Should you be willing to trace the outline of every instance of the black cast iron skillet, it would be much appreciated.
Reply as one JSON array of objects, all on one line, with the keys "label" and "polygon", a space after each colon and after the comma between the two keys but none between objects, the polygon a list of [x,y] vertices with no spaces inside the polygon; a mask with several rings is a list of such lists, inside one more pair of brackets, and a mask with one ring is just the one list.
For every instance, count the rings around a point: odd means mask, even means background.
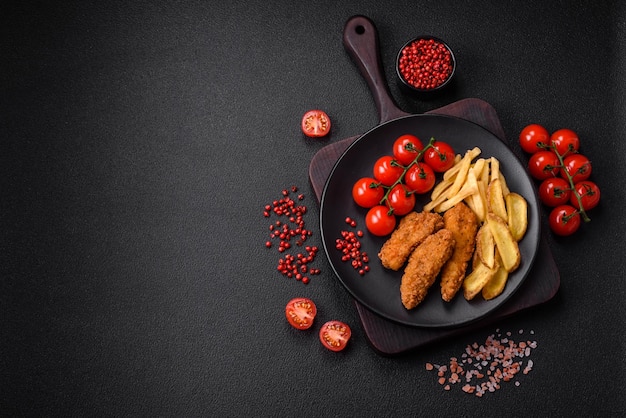
[{"label": "black cast iron skillet", "polygon": [[[529,272],[536,256],[540,238],[540,223],[538,205],[533,184],[520,160],[502,141],[479,125],[454,117],[430,114],[408,114],[399,109],[391,97],[383,73],[378,48],[378,37],[374,23],[362,16],[355,16],[346,23],[344,30],[344,45],[355,61],[368,83],[379,111],[381,123],[354,141],[335,164],[326,183],[321,197],[320,224],[323,246],[333,270],[348,292],[365,307],[385,318],[406,325],[426,327],[452,327],[466,324],[484,317],[502,305],[520,286]],[[353,202],[351,194],[352,184],[361,177],[371,176],[373,165],[380,156],[390,154],[393,142],[399,136],[406,133],[415,134],[425,143],[432,137],[447,142],[460,154],[476,146],[482,150],[481,156],[487,158],[493,156],[497,158],[510,190],[519,193],[527,199],[529,210],[529,224],[527,233],[520,243],[522,261],[520,267],[510,275],[504,293],[489,302],[478,296],[474,301],[466,301],[460,293],[449,303],[441,299],[438,281],[434,284],[425,300],[413,310],[406,310],[401,302],[399,288],[402,271],[396,272],[383,268],[377,255],[386,238],[376,237],[366,232],[361,240],[362,250],[370,255],[370,271],[362,277],[349,263],[341,261],[341,252],[335,248],[335,240],[341,236],[341,231],[350,229],[345,222],[347,215],[356,220],[360,228],[365,230],[365,215],[367,210],[359,207]],[[416,211],[429,201],[429,195],[418,196]]]}]

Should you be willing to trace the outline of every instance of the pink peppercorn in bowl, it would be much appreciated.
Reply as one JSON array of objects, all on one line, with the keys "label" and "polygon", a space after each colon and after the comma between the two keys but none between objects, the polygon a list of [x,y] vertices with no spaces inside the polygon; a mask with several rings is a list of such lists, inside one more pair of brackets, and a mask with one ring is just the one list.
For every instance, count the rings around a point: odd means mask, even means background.
[{"label": "pink peppercorn in bowl", "polygon": [[396,72],[402,84],[412,91],[422,93],[433,93],[440,90],[449,85],[454,75],[456,67],[456,60],[450,47],[442,40],[432,36],[425,35],[412,39],[403,45],[398,54],[396,62]]}]

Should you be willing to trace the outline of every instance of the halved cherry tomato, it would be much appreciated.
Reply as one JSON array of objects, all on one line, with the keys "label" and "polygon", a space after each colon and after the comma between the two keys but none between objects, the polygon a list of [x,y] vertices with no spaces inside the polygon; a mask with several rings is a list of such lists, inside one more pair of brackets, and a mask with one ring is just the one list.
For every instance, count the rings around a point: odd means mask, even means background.
[{"label": "halved cherry tomato", "polygon": [[549,224],[551,229],[556,235],[563,236],[568,236],[576,232],[580,226],[581,221],[580,214],[573,206],[567,205],[561,205],[552,210],[549,216]]},{"label": "halved cherry tomato", "polygon": [[310,299],[302,297],[291,299],[286,305],[285,312],[287,320],[292,327],[302,330],[310,328],[312,325],[317,312],[315,303]]},{"label": "halved cherry tomato", "polygon": [[520,146],[525,152],[533,154],[545,148],[542,147],[549,145],[550,136],[546,128],[538,124],[530,124],[523,128],[520,134],[519,139]]},{"label": "halved cherry tomato", "polygon": [[447,143],[440,141],[435,141],[432,147],[427,149],[422,160],[431,167],[436,172],[445,172],[454,165],[455,154],[453,148]]},{"label": "halved cherry tomato", "polygon": [[375,178],[381,183],[386,186],[390,186],[396,182],[400,178],[404,172],[404,170],[392,156],[387,155],[379,158],[375,163],[373,169],[373,173]]},{"label": "halved cherry tomato", "polygon": [[541,201],[546,205],[550,207],[554,207],[565,204],[569,201],[571,192],[569,182],[562,178],[558,177],[551,177],[545,180],[538,186],[538,193]]},{"label": "halved cherry tomato", "polygon": [[418,155],[419,151],[423,150],[423,145],[419,138],[413,135],[406,134],[397,138],[393,146],[393,152],[394,156],[400,164],[407,166],[413,162]]},{"label": "halved cherry tomato", "polygon": [[571,176],[574,183],[577,183],[581,181],[586,180],[590,177],[592,169],[591,163],[589,159],[585,156],[581,154],[574,154],[566,157],[563,162],[563,166],[561,169],[561,177],[567,178],[565,171]]},{"label": "halved cherry tomato", "polygon": [[332,320],[325,323],[321,328],[319,334],[320,341],[324,347],[332,351],[337,352],[343,350],[346,346],[351,336],[351,330],[349,326],[341,321]]},{"label": "halved cherry tomato", "polygon": [[[581,198],[581,203],[583,210],[587,211],[597,206],[600,200],[600,189],[593,181],[585,180],[575,184],[574,188]],[[571,203],[575,208],[580,209],[580,205],[576,196],[573,192],[570,198]]]},{"label": "halved cherry tomato", "polygon": [[551,134],[550,139],[550,145],[551,143],[562,157],[564,156],[578,151],[580,145],[580,141],[578,135],[571,129],[564,128],[556,131]]},{"label": "halved cherry tomato", "polygon": [[399,216],[405,215],[413,210],[415,206],[416,201],[414,193],[407,190],[403,184],[398,184],[392,188],[389,194],[387,199],[389,207],[393,210],[393,214]]},{"label": "halved cherry tomato", "polygon": [[395,229],[396,223],[396,218],[392,213],[391,215],[388,206],[378,205],[371,208],[367,213],[365,218],[367,230],[374,235],[379,236],[385,236],[390,234]]},{"label": "halved cherry tomato", "polygon": [[352,195],[355,202],[360,206],[366,208],[370,208],[379,204],[383,198],[385,191],[381,184],[376,179],[369,177],[365,177],[358,180],[355,183],[352,190]]},{"label": "halved cherry tomato", "polygon": [[551,151],[543,150],[535,153],[529,158],[528,169],[531,175],[538,180],[543,180],[548,178],[557,176],[559,172],[560,162],[556,154]]},{"label": "halved cherry tomato", "polygon": [[407,171],[404,177],[404,182],[409,189],[418,194],[423,194],[429,192],[434,186],[436,179],[433,169],[427,164],[423,163],[417,163],[410,167]]},{"label": "halved cherry tomato", "polygon": [[331,122],[329,117],[324,111],[315,109],[317,110],[310,110],[305,113],[302,118],[301,125],[302,132],[309,137],[323,137],[329,133],[331,126]]}]

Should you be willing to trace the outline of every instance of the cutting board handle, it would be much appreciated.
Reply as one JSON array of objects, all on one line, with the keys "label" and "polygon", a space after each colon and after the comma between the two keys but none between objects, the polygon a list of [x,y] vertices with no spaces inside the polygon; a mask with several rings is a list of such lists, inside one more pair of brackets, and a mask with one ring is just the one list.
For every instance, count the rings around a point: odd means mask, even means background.
[{"label": "cutting board handle", "polygon": [[343,40],[344,46],[357,65],[362,75],[366,81],[373,95],[380,119],[380,124],[409,114],[400,109],[392,97],[387,83],[385,78],[380,55],[378,35],[377,30],[373,22],[365,16],[358,15],[350,18],[345,25],[343,35]]}]

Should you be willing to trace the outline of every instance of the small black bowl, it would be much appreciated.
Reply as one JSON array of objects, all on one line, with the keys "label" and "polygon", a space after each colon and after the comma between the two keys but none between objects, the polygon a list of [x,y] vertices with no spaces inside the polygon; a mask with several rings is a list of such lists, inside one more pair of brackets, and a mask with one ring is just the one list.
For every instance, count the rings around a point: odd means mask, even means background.
[{"label": "small black bowl", "polygon": [[401,83],[412,92],[427,94],[438,92],[450,84],[456,71],[456,60],[453,52],[446,42],[433,36],[423,35],[410,40],[404,44],[398,53],[395,66],[397,75]]}]

